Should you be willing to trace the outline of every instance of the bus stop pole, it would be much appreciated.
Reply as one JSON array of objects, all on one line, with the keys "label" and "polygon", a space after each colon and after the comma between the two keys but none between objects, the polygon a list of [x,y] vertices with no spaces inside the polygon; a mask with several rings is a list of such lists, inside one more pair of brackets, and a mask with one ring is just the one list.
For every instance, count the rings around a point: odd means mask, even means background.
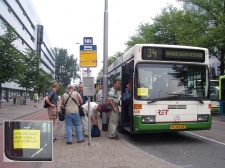
[{"label": "bus stop pole", "polygon": [[[88,139],[88,146],[91,146],[91,127],[90,114],[91,116],[90,107],[90,96],[88,96],[88,134],[89,132]],[[87,70],[87,74],[88,78],[90,75],[89,70],[90,72],[90,67],[88,67]]]},{"label": "bus stop pole", "polygon": [[[108,69],[108,0],[105,0],[105,4],[104,19],[104,36],[103,59],[103,95],[102,93],[103,98],[103,102],[106,102],[108,89],[108,75],[107,77]],[[108,114],[106,113],[102,113],[102,131],[108,131]]]}]

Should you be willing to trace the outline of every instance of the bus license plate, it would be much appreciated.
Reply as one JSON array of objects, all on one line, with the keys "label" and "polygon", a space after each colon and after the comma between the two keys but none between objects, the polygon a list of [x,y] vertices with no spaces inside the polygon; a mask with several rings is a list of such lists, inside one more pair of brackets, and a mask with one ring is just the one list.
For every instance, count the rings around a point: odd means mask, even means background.
[{"label": "bus license plate", "polygon": [[186,129],[186,125],[170,125],[170,129]]}]

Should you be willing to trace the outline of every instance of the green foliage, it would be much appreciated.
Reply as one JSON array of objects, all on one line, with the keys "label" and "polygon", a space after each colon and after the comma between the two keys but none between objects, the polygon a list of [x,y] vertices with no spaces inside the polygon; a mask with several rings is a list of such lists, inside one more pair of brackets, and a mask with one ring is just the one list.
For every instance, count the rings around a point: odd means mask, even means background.
[{"label": "green foliage", "polygon": [[164,9],[163,9],[161,14],[156,16],[153,20],[153,24],[146,23],[140,24],[138,30],[137,29],[137,34],[133,36],[131,36],[130,40],[126,43],[128,46],[128,48],[132,47],[134,44],[145,43],[163,44],[182,45],[186,45],[201,46],[199,43],[199,38],[201,38],[203,33],[206,28],[206,24],[200,19],[201,15],[197,15],[199,16],[198,18],[196,13],[185,12],[176,8],[170,6]]},{"label": "green foliage", "polygon": [[27,51],[25,52],[23,57],[22,60],[23,63],[20,68],[19,75],[15,77],[14,81],[18,83],[20,87],[26,88],[26,90],[28,89],[32,89],[36,84],[36,82],[39,77],[39,58],[35,51],[27,49]]},{"label": "green foliage", "polygon": [[40,96],[40,93],[44,93],[48,92],[51,88],[51,86],[54,81],[53,75],[52,74],[48,74],[41,71],[43,70],[40,70],[37,78],[33,87],[36,92],[37,90],[37,92]]},{"label": "green foliage", "polygon": [[20,67],[22,62],[21,57],[22,59],[22,55],[16,48],[12,43],[16,40],[18,39],[18,37],[14,29],[10,26],[6,24],[2,24],[1,27],[4,31],[3,35],[0,36],[0,57],[1,55],[0,64],[0,83],[2,83],[9,82],[13,80],[15,76],[18,76],[18,72],[20,71]]},{"label": "green foliage", "polygon": [[75,58],[75,60],[73,55],[68,55],[68,53],[67,49],[60,48],[55,48],[56,63],[55,70],[55,77],[56,81],[58,81],[62,86],[66,88],[70,83],[71,82],[71,78],[80,78],[79,73],[78,75],[79,70],[79,66],[77,63],[77,58]]},{"label": "green foliage", "polygon": [[63,95],[66,91],[67,93],[67,87],[63,87],[61,84],[59,88],[57,91],[58,96],[59,95]]},{"label": "green foliage", "polygon": [[[200,37],[200,39],[199,43],[203,45],[205,47],[209,48],[211,54],[219,59],[221,63],[220,68],[220,75],[224,75],[224,70],[225,66],[224,62],[225,52],[225,14],[224,10],[225,6],[225,1],[217,0],[210,1],[198,0],[178,0],[190,5],[190,3],[198,7],[198,10],[197,10],[193,8],[187,9],[190,11],[189,12],[202,14],[201,15],[201,17],[197,17],[194,19],[198,19],[204,22],[204,23],[208,23],[206,29],[202,29],[203,35],[203,37]],[[185,6],[188,7],[188,5]]]},{"label": "green foliage", "polygon": [[[107,64],[108,62],[108,67],[120,57],[123,55],[123,52],[117,51],[113,56],[109,57],[108,61]],[[98,76],[101,76],[103,73],[103,66],[102,68],[98,74]]]},{"label": "green foliage", "polygon": [[148,23],[144,23],[140,24],[135,35],[131,36],[129,40],[126,44],[128,49],[134,45],[142,43],[167,44],[183,45],[192,46],[196,46],[208,48],[211,56],[215,56],[219,59],[221,63],[220,67],[220,75],[224,75],[225,38],[225,14],[224,10],[225,6],[225,1],[217,0],[210,1],[200,0],[178,0],[181,2],[188,3],[184,7],[185,10],[179,10],[171,6],[169,6],[162,10],[161,14],[157,15],[153,20],[152,24]]}]

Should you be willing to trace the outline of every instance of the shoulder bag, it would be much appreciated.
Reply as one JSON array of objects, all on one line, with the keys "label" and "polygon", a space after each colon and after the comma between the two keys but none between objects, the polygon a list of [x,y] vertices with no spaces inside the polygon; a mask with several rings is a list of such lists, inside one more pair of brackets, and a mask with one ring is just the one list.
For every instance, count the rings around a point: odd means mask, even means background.
[{"label": "shoulder bag", "polygon": [[100,104],[98,105],[97,110],[100,112],[109,112],[113,110],[113,108],[109,102],[105,102],[107,103]]}]

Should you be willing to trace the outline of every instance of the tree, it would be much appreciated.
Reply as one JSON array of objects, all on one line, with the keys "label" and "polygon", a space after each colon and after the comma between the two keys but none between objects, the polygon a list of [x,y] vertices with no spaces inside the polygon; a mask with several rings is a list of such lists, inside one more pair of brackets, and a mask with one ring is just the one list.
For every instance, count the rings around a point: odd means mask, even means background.
[{"label": "tree", "polygon": [[[9,82],[13,80],[15,76],[18,76],[18,72],[20,71],[21,61],[22,54],[17,50],[13,43],[18,37],[14,30],[10,25],[6,24],[1,24],[1,27],[4,32],[3,35],[0,36],[0,58],[1,56],[0,63],[0,101],[1,99],[2,93],[2,89],[1,87],[2,83]],[[1,107],[1,100],[0,102],[0,109]]]},{"label": "tree", "polygon": [[224,61],[225,57],[225,11],[224,13],[225,5],[225,1],[217,0],[210,1],[200,0],[179,0],[179,1],[183,2],[188,6],[190,4],[195,5],[196,8],[189,8],[189,11],[195,13],[201,13],[201,19],[200,17],[196,18],[199,19],[203,20],[208,23],[207,31],[203,31],[203,35],[201,38],[201,44],[206,47],[209,48],[211,55],[212,55],[219,59],[221,63],[219,69],[220,67],[220,75],[224,75],[224,71],[225,65]]},{"label": "tree", "polygon": [[[138,43],[146,43],[167,44],[184,45],[204,47],[209,49],[210,56],[214,56],[220,60],[220,75],[224,75],[224,71],[225,65],[224,61],[225,51],[225,15],[224,10],[225,6],[225,2],[220,0],[209,1],[201,0],[178,0],[185,3],[186,10],[179,10],[170,6],[162,10],[162,13],[154,18],[152,24],[146,23],[140,25],[138,29],[137,34],[131,36],[130,40],[126,43],[128,48]],[[195,5],[195,7],[192,6]]]},{"label": "tree", "polygon": [[70,83],[71,82],[71,78],[80,78],[79,73],[78,75],[79,70],[79,66],[77,63],[77,58],[75,58],[75,60],[73,55],[68,55],[68,51],[66,49],[60,48],[55,48],[56,63],[55,68],[55,77],[56,81],[58,81],[62,86],[66,88]]},{"label": "tree", "polygon": [[126,43],[128,48],[132,47],[134,44],[143,43],[167,44],[178,45],[183,45],[202,46],[203,42],[201,40],[202,36],[207,29],[208,23],[203,21],[201,13],[195,13],[187,11],[179,10],[171,6],[168,6],[162,10],[161,14],[157,15],[153,20],[153,24],[146,23],[140,24],[136,35],[131,36],[130,40]]},{"label": "tree", "polygon": [[136,44],[150,43],[161,44],[175,44],[175,45],[179,43],[176,37],[176,34],[179,30],[180,25],[176,23],[180,23],[182,15],[182,11],[181,11],[176,8],[171,7],[173,6],[168,6],[162,10],[162,13],[153,18],[153,24],[147,23],[141,23],[138,28],[136,34],[130,37],[130,39],[127,43],[126,42],[127,48],[129,48]]},{"label": "tree", "polygon": [[[113,56],[109,57],[108,62],[108,67],[120,57],[123,55],[123,52],[117,51]],[[102,76],[100,75],[103,74],[103,67],[102,67],[98,74],[98,76]]]},{"label": "tree", "polygon": [[34,88],[34,87],[36,84],[39,77],[39,58],[35,51],[27,49],[27,50],[24,54],[22,61],[23,63],[20,69],[19,74],[19,75],[15,77],[14,81],[20,85],[18,86],[25,88],[26,90],[26,96],[27,94],[27,90]]},{"label": "tree", "polygon": [[48,92],[51,88],[51,86],[54,81],[53,75],[52,74],[48,74],[44,72],[41,70],[40,70],[36,81],[33,87],[34,91],[37,91],[38,95],[43,94],[43,97],[47,91]]}]

